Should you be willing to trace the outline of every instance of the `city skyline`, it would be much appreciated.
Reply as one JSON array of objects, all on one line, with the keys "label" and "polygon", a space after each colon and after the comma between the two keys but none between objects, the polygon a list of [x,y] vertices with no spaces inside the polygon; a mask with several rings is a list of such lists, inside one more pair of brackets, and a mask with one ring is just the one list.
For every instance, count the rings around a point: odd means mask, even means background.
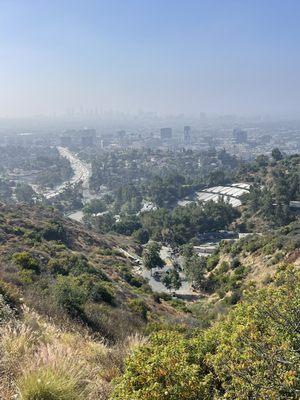
[{"label": "city skyline", "polygon": [[125,1],[56,1],[20,0],[8,1],[0,1],[0,52],[2,60],[0,79],[0,116],[19,117],[42,114],[61,114],[68,110],[94,109],[133,113],[139,110],[164,114],[194,114],[207,113],[244,115],[263,114],[278,116],[297,117],[300,98],[300,56],[298,51],[300,4],[294,0],[284,2],[276,1],[194,1]]}]

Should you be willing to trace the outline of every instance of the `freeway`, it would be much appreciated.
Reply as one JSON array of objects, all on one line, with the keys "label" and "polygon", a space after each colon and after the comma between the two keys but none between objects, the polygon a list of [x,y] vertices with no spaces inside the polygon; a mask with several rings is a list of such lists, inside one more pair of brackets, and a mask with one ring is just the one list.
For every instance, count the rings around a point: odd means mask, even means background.
[{"label": "freeway", "polygon": [[44,190],[40,188],[34,187],[34,188],[38,193],[43,195],[45,198],[50,199],[56,197],[64,191],[68,185],[73,185],[82,182],[83,186],[88,186],[88,182],[90,173],[89,165],[80,160],[77,156],[68,149],[64,147],[57,147],[58,150],[61,156],[66,158],[69,160],[74,173],[71,179],[62,183],[62,184],[57,186],[53,189],[48,189]]}]

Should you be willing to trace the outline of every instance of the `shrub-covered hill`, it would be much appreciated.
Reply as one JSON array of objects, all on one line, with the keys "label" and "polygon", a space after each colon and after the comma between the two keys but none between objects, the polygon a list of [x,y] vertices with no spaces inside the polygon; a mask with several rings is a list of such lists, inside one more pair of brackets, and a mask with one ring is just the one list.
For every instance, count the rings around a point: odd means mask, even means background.
[{"label": "shrub-covered hill", "polygon": [[182,251],[185,252],[185,268],[193,284],[203,296],[198,302],[189,306],[193,314],[198,316],[201,326],[209,326],[214,319],[218,319],[221,314],[227,313],[229,309],[242,300],[245,291],[252,287],[257,288],[265,287],[272,283],[277,270],[285,265],[291,265],[300,269],[300,223],[296,221],[286,226],[264,234],[251,234],[238,240],[226,240],[220,243],[218,250],[206,258],[190,255],[187,248]]},{"label": "shrub-covered hill", "polygon": [[119,249],[138,251],[135,244],[125,237],[121,236],[100,235],[85,229],[79,224],[61,216],[56,210],[39,206],[26,206],[22,204],[17,206],[0,205],[0,293],[7,297],[14,306],[18,306],[19,300],[42,315],[50,316],[56,323],[73,325],[76,320],[76,329],[83,325],[93,332],[114,341],[144,328],[148,322],[153,323],[178,321],[187,322],[186,316],[162,301],[158,301],[145,281],[134,273],[134,267]]},{"label": "shrub-covered hill", "polygon": [[293,264],[300,267],[300,222],[296,221],[288,225],[279,229],[263,234],[250,234],[238,240],[226,240],[221,243],[217,251],[202,261],[203,274],[199,276],[198,287],[208,293],[217,295],[221,298],[229,294],[233,294],[237,301],[242,290],[251,282],[258,286],[264,286],[269,283],[277,270],[280,264]]},{"label": "shrub-covered hill", "polygon": [[271,232],[260,235],[255,234],[247,236],[237,241],[223,241],[217,254],[208,261],[208,286],[210,291],[214,293],[218,292],[220,296],[225,295],[229,292],[234,295],[237,301],[239,297],[236,292],[240,292],[247,285],[252,282],[257,286],[265,286],[271,281],[278,268],[282,264],[293,264],[300,267],[300,222],[296,221],[286,226]]}]

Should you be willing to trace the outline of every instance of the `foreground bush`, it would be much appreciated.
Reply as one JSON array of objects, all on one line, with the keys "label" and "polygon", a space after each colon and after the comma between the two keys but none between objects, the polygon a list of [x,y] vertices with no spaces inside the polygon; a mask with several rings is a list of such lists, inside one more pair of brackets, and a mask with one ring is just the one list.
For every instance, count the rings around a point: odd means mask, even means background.
[{"label": "foreground bush", "polygon": [[117,386],[112,397],[113,400],[176,400],[180,399],[193,400],[201,399],[203,391],[198,379],[199,373],[199,367],[192,358],[189,349],[188,341],[184,339],[182,335],[174,332],[162,332],[154,335],[149,343],[135,351],[132,357],[127,361],[125,374],[120,382]]},{"label": "foreground bush", "polygon": [[225,399],[261,399],[276,400],[299,399],[300,395],[300,294],[300,273],[292,269],[288,268],[279,273],[275,284],[250,295],[246,301],[235,308],[224,322],[215,326],[210,334],[215,336],[216,342],[216,348],[214,352],[207,356],[208,363],[213,369],[216,375],[222,383],[222,391]]},{"label": "foreground bush", "polygon": [[288,267],[280,271],[273,285],[247,295],[244,302],[237,305],[225,319],[206,331],[198,333],[193,338],[187,338],[178,333],[162,332],[154,335],[148,344],[137,351],[128,359],[124,375],[117,383],[111,400],[218,400],[250,400],[295,400],[300,398],[300,272]]}]

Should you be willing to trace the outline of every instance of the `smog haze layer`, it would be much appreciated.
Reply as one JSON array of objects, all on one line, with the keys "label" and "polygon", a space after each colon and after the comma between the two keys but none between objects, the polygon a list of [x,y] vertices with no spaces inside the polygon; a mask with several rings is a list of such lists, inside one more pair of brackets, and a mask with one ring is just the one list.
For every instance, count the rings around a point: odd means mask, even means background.
[{"label": "smog haze layer", "polygon": [[257,114],[297,118],[300,95],[300,55],[299,51],[300,29],[300,5],[299,1],[257,0],[250,1],[170,0],[105,0],[99,1],[87,0],[54,0],[50,2],[34,0],[1,0],[0,5],[0,52],[1,56],[0,93],[0,116],[12,118],[43,114],[48,115],[67,113],[71,115],[89,110],[95,114],[110,110],[127,113],[134,113],[140,110],[168,114],[178,114],[185,113],[198,115],[202,112],[209,113],[250,115]]}]

